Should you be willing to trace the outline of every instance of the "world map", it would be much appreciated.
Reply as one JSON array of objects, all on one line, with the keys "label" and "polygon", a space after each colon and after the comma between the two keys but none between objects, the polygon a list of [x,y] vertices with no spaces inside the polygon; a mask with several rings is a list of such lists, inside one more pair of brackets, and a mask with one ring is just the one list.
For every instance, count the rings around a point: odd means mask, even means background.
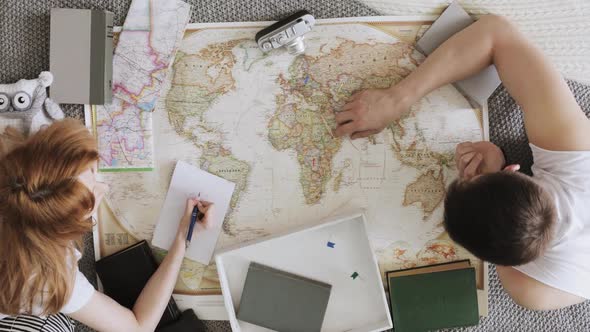
[{"label": "world map", "polygon": [[[481,264],[449,239],[442,227],[442,206],[446,186],[458,176],[453,156],[457,142],[484,140],[483,114],[450,85],[437,89],[412,106],[410,112],[380,133],[367,139],[354,140],[333,137],[334,115],[354,92],[368,88],[385,88],[399,81],[417,67],[425,58],[413,48],[416,39],[428,26],[428,21],[386,22],[320,22],[306,37],[306,55],[295,57],[282,50],[263,55],[252,38],[265,25],[237,24],[215,25],[189,25],[163,88],[165,92],[153,115],[156,169],[152,172],[102,173],[103,179],[112,187],[99,211],[100,255],[106,255],[142,239],[151,239],[176,161],[183,160],[237,184],[217,247],[219,249],[321,220],[331,216],[363,211],[368,219],[368,231],[382,272],[432,263],[468,258],[476,265]],[[175,293],[189,295],[221,294],[215,264],[206,266],[185,259]],[[156,249],[160,259],[166,253]]]}]

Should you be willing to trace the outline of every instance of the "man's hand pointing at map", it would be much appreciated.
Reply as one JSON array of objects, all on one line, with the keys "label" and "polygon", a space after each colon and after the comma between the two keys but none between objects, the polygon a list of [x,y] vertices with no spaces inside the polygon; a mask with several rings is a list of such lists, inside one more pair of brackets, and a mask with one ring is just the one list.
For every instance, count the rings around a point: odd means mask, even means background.
[{"label": "man's hand pointing at map", "polygon": [[338,125],[335,131],[335,135],[339,137],[347,135],[354,139],[366,137],[380,132],[393,121],[399,119],[409,108],[409,99],[396,86],[386,89],[370,89],[359,92],[353,95],[340,111],[336,113],[335,119]]}]

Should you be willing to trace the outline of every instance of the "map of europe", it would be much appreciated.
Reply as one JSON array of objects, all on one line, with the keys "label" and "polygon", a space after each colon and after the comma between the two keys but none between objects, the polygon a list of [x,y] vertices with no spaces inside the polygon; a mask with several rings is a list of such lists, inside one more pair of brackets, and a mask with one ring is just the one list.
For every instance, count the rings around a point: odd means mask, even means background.
[{"label": "map of europe", "polygon": [[[354,92],[368,88],[386,88],[399,81],[417,67],[425,58],[413,48],[416,38],[429,26],[427,21],[387,22],[319,23],[306,37],[307,48],[304,55],[295,57],[282,50],[264,54],[258,48],[252,37],[265,25],[239,24],[213,25],[189,25],[172,66],[160,100],[153,115],[153,131],[156,169],[152,172],[103,173],[103,179],[112,186],[100,211],[100,253],[106,255],[141,239],[151,239],[175,163],[181,159],[237,184],[218,244],[219,249],[335,216],[363,210],[368,220],[368,231],[382,272],[391,270],[470,257],[466,251],[449,240],[442,227],[442,206],[446,186],[458,176],[452,156],[457,142],[484,140],[484,115],[449,84],[430,93],[412,107],[409,113],[378,134],[366,139],[353,140],[333,137],[334,115]],[[214,264],[206,266],[185,259],[176,289],[177,294],[193,295],[220,294],[220,287]],[[156,251],[161,258],[164,251]]]}]

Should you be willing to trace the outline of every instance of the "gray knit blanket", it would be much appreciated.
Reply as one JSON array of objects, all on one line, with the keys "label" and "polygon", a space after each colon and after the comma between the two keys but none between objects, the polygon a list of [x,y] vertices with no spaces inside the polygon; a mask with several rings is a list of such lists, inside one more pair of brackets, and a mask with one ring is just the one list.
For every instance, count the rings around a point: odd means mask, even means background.
[{"label": "gray knit blanket", "polygon": [[[1,0],[0,5],[0,83],[10,83],[22,78],[36,77],[41,71],[49,69],[49,9],[56,7],[105,9],[115,13],[115,25],[122,25],[131,0]],[[218,22],[276,20],[298,9],[306,8],[318,18],[350,17],[359,16],[375,16],[381,14],[363,4],[352,0],[285,0],[281,1],[265,0],[252,1],[246,0],[187,0],[192,6],[191,22]],[[489,316],[482,319],[477,327],[457,330],[464,331],[590,331],[590,302],[551,312],[535,312],[521,308],[514,304],[503,290],[494,267],[491,265],[489,275],[490,284],[489,303]],[[489,100],[490,128],[490,140],[502,147],[509,163],[520,163],[524,172],[530,173],[532,157],[524,129],[522,115],[516,104],[504,88],[500,86]],[[96,285],[92,236],[87,236],[84,257],[80,262],[80,268],[88,277]],[[569,86],[584,111],[590,117],[590,87],[569,80]],[[68,116],[81,119],[83,115],[81,105],[61,105]],[[209,331],[231,331],[228,322],[211,322],[207,325]],[[77,327],[77,331],[91,331],[81,324]]]}]

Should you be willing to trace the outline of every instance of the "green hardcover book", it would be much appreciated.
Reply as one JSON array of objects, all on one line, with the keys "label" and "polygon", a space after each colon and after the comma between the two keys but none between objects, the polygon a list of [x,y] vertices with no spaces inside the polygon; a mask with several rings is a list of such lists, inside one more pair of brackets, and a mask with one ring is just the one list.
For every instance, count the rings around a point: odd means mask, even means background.
[{"label": "green hardcover book", "polygon": [[444,271],[411,275],[393,276],[394,272],[388,274],[389,292],[395,332],[410,332],[428,331],[437,329],[468,326],[478,324],[479,320],[476,284],[475,269],[471,267]]}]

